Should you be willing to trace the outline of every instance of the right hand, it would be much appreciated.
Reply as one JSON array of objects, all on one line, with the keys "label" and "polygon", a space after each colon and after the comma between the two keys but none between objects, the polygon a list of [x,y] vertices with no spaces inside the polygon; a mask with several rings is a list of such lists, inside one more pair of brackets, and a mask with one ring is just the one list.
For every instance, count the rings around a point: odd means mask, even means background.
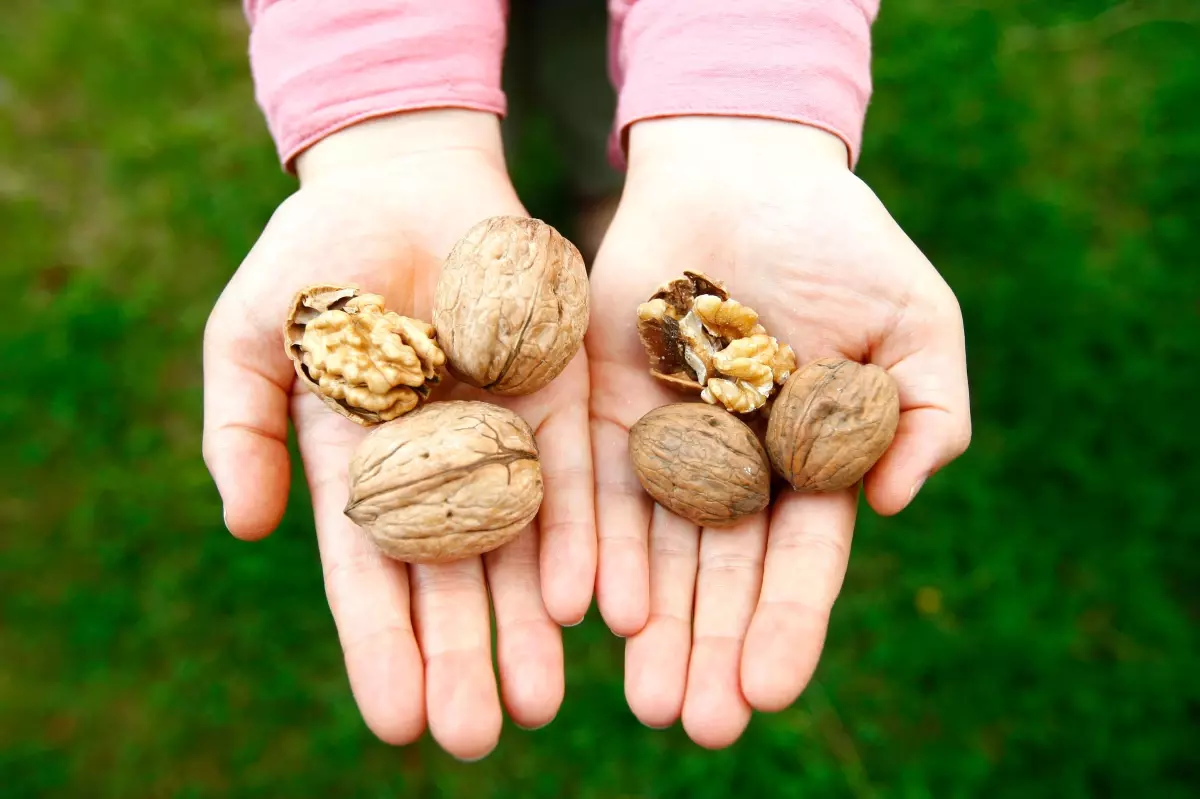
[{"label": "right hand", "polygon": [[[501,730],[501,699],[514,721],[525,728],[544,725],[555,717],[565,689],[560,624],[578,623],[590,605],[596,560],[591,462],[587,421],[588,371],[583,351],[551,385],[534,395],[506,400],[448,384],[445,396],[493,401],[517,411],[536,430],[547,493],[538,519],[517,540],[488,555],[442,565],[409,566],[382,556],[344,513],[350,452],[366,430],[333,412],[297,380],[281,340],[282,323],[296,290],[316,283],[351,283],[386,297],[389,309],[427,321],[440,266],[456,240],[479,220],[496,215],[527,215],[506,174],[498,121],[493,115],[465,110],[414,111],[354,126],[314,144],[297,162],[301,188],[283,202],[219,299],[206,326],[204,348],[204,458],[222,499],[227,527],[238,539],[259,540],[280,523],[288,495],[287,419],[293,420],[312,500],[327,596],[341,641],[351,688],[368,727],[382,740],[398,745],[418,739],[427,725],[440,746],[459,759],[483,758],[496,745]],[[496,612],[500,693],[492,669],[488,592]]]}]

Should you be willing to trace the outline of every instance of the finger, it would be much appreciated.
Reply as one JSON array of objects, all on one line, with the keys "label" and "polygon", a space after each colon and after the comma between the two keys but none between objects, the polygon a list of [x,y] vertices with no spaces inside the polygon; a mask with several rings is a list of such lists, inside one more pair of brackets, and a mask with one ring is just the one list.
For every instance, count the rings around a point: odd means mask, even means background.
[{"label": "finger", "polygon": [[411,566],[410,573],[413,584],[414,619],[426,669],[427,711],[431,735],[448,753],[462,760],[477,760],[489,754],[497,745],[501,729],[502,715],[491,655],[489,607],[481,557],[475,557],[449,563]]},{"label": "finger", "polygon": [[625,652],[626,680],[626,698],[631,710],[642,723],[653,728],[665,728],[679,719],[683,704],[691,644],[691,624],[700,536],[700,531],[696,525],[655,504],[651,523],[649,549],[650,591],[649,617],[645,626],[627,640]]},{"label": "finger", "polygon": [[682,718],[684,728],[693,741],[708,748],[719,748],[734,744],[749,722],[752,709],[742,693],[739,673],[743,644],[761,584],[768,515],[764,512],[742,520],[736,526],[724,529],[707,528],[702,532],[696,590],[694,637]]},{"label": "finger", "polygon": [[591,432],[596,489],[597,529],[599,543],[596,587],[597,605],[611,632],[620,636],[630,636],[641,630],[646,623],[649,611],[649,567],[647,550],[652,502],[638,481],[631,464],[628,446],[628,431],[610,420],[592,417]]},{"label": "finger", "polygon": [[504,704],[513,720],[519,725],[528,729],[540,728],[553,720],[562,702],[564,691],[564,669],[561,630],[548,614],[543,601],[537,561],[538,543],[537,526],[531,526],[512,542],[485,556],[485,565],[496,618],[498,668]]},{"label": "finger", "polygon": [[383,741],[398,745],[417,740],[425,728],[423,666],[411,624],[408,578],[404,565],[385,557],[343,513],[348,497],[347,471],[353,445],[363,432],[352,423],[327,411],[316,397],[305,395],[294,402],[298,442],[312,499],[327,597],[342,646],[350,685],[366,724]]},{"label": "finger", "polygon": [[811,679],[822,651],[829,617],[846,571],[856,510],[856,491],[850,490],[825,494],[783,494],[773,512],[767,543],[761,593],[748,631],[740,667],[744,696],[755,709],[768,712],[780,710],[792,703]]},{"label": "finger", "polygon": [[[911,502],[928,477],[965,452],[972,438],[962,319],[956,303],[951,295],[942,302],[940,309],[931,311],[920,322],[901,325],[893,338],[897,343],[882,347],[879,357],[891,362],[887,368],[899,387],[901,414],[896,434],[888,450],[864,479],[865,494],[873,509],[884,516],[898,513]],[[897,358],[889,352],[889,348],[904,354]]]},{"label": "finger", "polygon": [[288,425],[288,397],[294,374],[290,361],[284,356],[281,339],[255,327],[248,311],[236,307],[233,300],[224,297],[218,304],[205,327],[203,351],[203,457],[221,498],[226,526],[234,536],[249,540],[261,539],[278,525],[285,510],[290,478],[289,458],[286,444]]},{"label": "finger", "polygon": [[[545,485],[544,501],[538,516],[538,526],[541,538],[540,569],[543,595],[547,611],[556,622],[563,625],[574,625],[582,620],[591,602],[596,579],[597,557],[595,493],[586,401],[560,407],[549,414],[536,432]],[[586,380],[586,371],[580,363],[582,375]]]}]

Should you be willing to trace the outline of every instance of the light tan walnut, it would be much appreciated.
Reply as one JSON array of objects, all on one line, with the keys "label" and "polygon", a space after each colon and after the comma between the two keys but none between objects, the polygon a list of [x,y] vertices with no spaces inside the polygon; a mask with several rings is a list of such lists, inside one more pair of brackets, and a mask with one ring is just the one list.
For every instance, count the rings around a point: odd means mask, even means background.
[{"label": "light tan walnut", "polygon": [[471,401],[432,402],[410,414],[372,429],[356,448],[349,467],[350,497],[344,513],[362,528],[383,554],[406,563],[425,563],[453,561],[494,550],[515,538],[536,516],[543,498],[543,483],[538,451],[532,429],[519,415],[491,403]]},{"label": "light tan walnut", "polygon": [[750,426],[726,411],[708,404],[685,402],[655,408],[636,422],[630,430],[629,443],[631,459],[640,484],[655,501],[671,512],[698,525],[717,528],[729,526],[746,516],[763,510],[770,501],[771,469],[765,450]]},{"label": "light tan walnut", "polygon": [[766,432],[766,447],[773,467],[795,490],[807,492],[835,491],[854,485],[870,470],[889,447],[897,429],[899,417],[899,391],[894,379],[881,367],[842,359],[825,358],[811,362],[793,374],[776,397],[771,410]]},{"label": "light tan walnut", "polygon": [[638,332],[650,361],[651,375],[678,390],[698,394],[706,402],[740,414],[749,414],[765,407],[773,393],[786,381],[796,365],[795,351],[768,334],[754,310],[731,298],[722,284],[698,272],[684,271],[684,277],[667,282],[637,308]]},{"label": "light tan walnut", "polygon": [[562,372],[580,349],[590,314],[590,289],[585,264],[576,247],[549,225],[537,219],[497,216],[474,225],[455,246],[443,265],[435,293],[432,321],[447,357],[447,370],[460,381],[498,395],[526,395],[543,388]]},{"label": "light tan walnut", "polygon": [[285,345],[299,378],[334,411],[364,426],[389,421],[413,410],[428,397],[432,385],[437,385],[445,359],[430,324],[388,311],[380,294],[362,294],[353,286],[312,286],[296,294],[284,328]]}]

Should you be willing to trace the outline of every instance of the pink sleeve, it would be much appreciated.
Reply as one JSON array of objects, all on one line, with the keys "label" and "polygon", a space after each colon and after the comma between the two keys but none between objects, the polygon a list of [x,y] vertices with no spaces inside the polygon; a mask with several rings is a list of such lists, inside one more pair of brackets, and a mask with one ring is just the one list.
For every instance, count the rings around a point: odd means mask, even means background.
[{"label": "pink sleeve", "polygon": [[289,170],[295,155],[327,134],[368,118],[405,110],[440,107],[472,108],[502,114],[507,110],[500,82],[508,0],[243,0],[250,27],[250,61],[257,98],[282,161]]},{"label": "pink sleeve", "polygon": [[641,119],[690,114],[754,116],[801,122],[823,128],[841,137],[849,147],[851,165],[857,161],[871,85],[870,67],[871,49],[870,31],[881,0],[610,0],[610,68],[619,103],[609,152],[615,164],[624,165],[624,139],[628,126]]}]

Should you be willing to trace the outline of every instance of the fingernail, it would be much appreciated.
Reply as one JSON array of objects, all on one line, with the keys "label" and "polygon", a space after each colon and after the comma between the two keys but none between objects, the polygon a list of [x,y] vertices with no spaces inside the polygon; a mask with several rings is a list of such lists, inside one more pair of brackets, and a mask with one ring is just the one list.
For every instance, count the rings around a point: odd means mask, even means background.
[{"label": "fingernail", "polygon": [[479,762],[486,758],[490,753],[488,753],[475,758],[455,757],[455,759],[464,764],[471,764]]},{"label": "fingernail", "polygon": [[926,481],[928,476],[924,476],[917,480],[917,481],[913,486],[910,493],[909,501],[910,503],[923,486]]},{"label": "fingernail", "polygon": [[550,724],[554,720],[552,719],[534,726],[528,726],[515,722],[516,726],[522,730],[531,732],[541,730]]},{"label": "fingernail", "polygon": [[670,722],[662,724],[652,724],[639,719],[640,723],[646,728],[651,730],[660,731],[669,729],[673,726],[673,722]]},{"label": "fingernail", "polygon": [[580,618],[573,622],[564,623],[562,626],[565,628],[572,628],[577,626],[583,622],[586,616]]},{"label": "fingernail", "polygon": [[222,510],[222,514],[223,522],[227,530],[231,533],[232,532],[229,526],[227,515],[227,511],[223,506]]}]

